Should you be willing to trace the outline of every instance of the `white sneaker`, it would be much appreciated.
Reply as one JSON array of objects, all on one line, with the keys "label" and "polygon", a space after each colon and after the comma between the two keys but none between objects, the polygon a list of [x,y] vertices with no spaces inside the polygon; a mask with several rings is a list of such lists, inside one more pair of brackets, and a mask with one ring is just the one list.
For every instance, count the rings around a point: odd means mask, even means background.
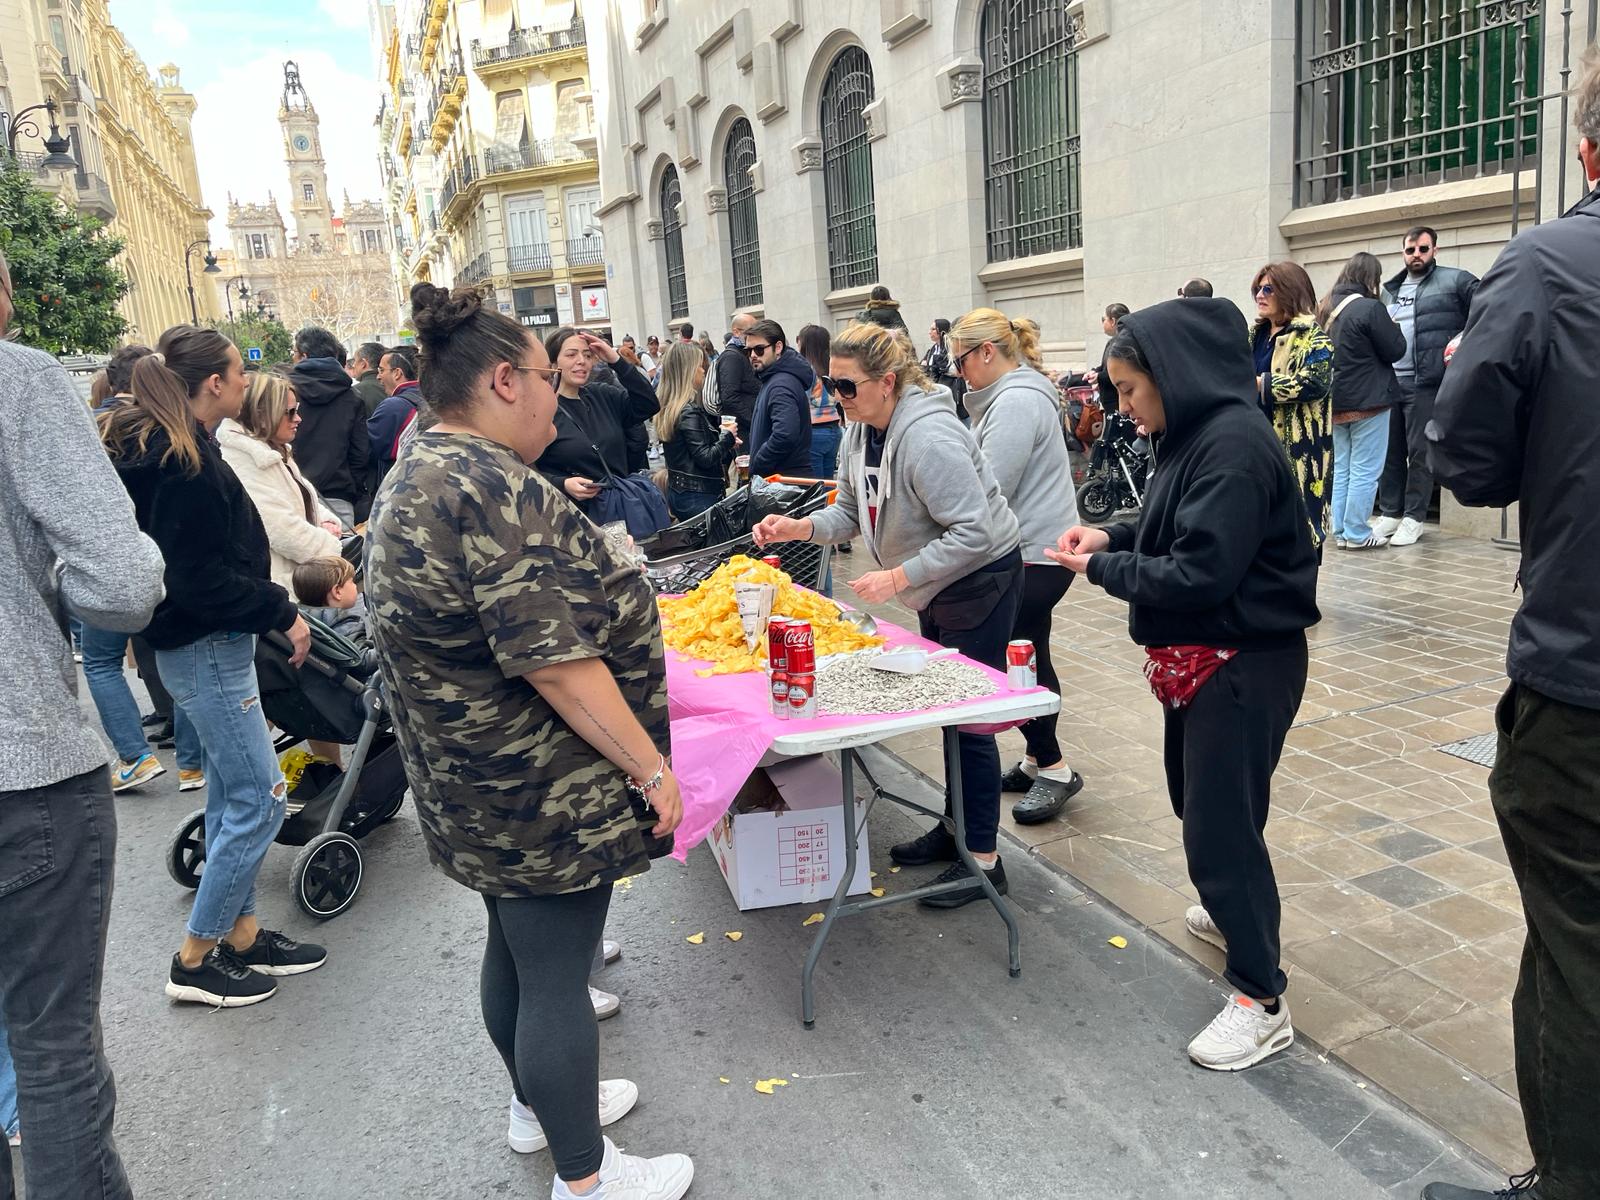
[{"label": "white sneaker", "polygon": [[1185,915],[1186,929],[1191,935],[1220,949],[1226,951],[1227,943],[1220,930],[1204,907],[1199,904],[1187,908]]},{"label": "white sneaker", "polygon": [[605,1020],[617,1014],[620,1010],[620,998],[615,995],[590,986],[589,992],[597,1020]]},{"label": "white sneaker", "polygon": [[617,961],[623,954],[619,943],[605,938],[602,945],[603,962],[608,965]]},{"label": "white sneaker", "polygon": [[141,785],[165,773],[166,769],[153,754],[147,752],[131,762],[119,762],[112,772],[112,786],[114,792],[121,792]]},{"label": "white sneaker", "polygon": [[[520,1154],[528,1154],[544,1149],[548,1144],[548,1140],[535,1114],[513,1096],[510,1104],[508,1140],[511,1149]],[[599,1120],[602,1127],[607,1126],[627,1115],[637,1103],[639,1092],[637,1085],[626,1079],[601,1080],[599,1087]]]},{"label": "white sneaker", "polygon": [[1236,993],[1215,1019],[1188,1046],[1189,1057],[1199,1066],[1216,1071],[1238,1071],[1249,1067],[1290,1046],[1295,1037],[1286,1000],[1280,997],[1278,1014],[1268,1014],[1258,1001]]},{"label": "white sneaker", "polygon": [[1399,547],[1412,545],[1418,540],[1424,531],[1423,523],[1415,519],[1407,517],[1400,522],[1395,533],[1389,539],[1389,545]]},{"label": "white sneaker", "polygon": [[1352,551],[1361,551],[1382,548],[1389,544],[1388,538],[1378,536],[1374,533],[1363,539],[1352,541],[1341,541],[1339,545],[1341,549]]},{"label": "white sneaker", "polygon": [[[599,1172],[599,1185],[583,1200],[681,1200],[692,1183],[694,1171],[692,1160],[681,1154],[668,1154],[649,1159],[621,1153],[610,1139],[606,1137],[604,1156]],[[575,1195],[558,1176],[552,1185],[552,1200],[572,1200]]]},{"label": "white sneaker", "polygon": [[1381,516],[1371,521],[1371,526],[1374,536],[1391,538],[1400,527],[1402,523],[1401,518],[1385,516]]}]

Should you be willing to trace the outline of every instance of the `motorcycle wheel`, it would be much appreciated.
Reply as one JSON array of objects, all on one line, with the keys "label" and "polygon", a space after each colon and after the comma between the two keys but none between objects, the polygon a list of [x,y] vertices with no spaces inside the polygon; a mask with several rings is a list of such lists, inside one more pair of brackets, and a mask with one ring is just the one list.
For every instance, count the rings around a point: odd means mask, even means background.
[{"label": "motorcycle wheel", "polygon": [[1112,480],[1101,478],[1086,483],[1077,493],[1077,502],[1080,514],[1089,521],[1095,522],[1103,521],[1113,515],[1117,509],[1116,489]]}]

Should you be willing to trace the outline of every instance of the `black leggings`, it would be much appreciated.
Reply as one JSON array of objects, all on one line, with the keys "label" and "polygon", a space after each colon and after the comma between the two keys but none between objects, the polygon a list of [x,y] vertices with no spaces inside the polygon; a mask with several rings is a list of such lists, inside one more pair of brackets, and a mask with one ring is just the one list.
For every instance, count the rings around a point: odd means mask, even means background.
[{"label": "black leggings", "polygon": [[[1060,566],[1028,563],[1024,567],[1022,596],[1011,638],[1031,640],[1035,648],[1038,683],[1060,695],[1059,680],[1052,663],[1050,638],[1053,610],[1065,595],[1074,577],[1072,570]],[[1059,713],[1030,719],[1021,726],[1028,754],[1042,767],[1054,766],[1062,756],[1056,732]]]},{"label": "black leggings", "polygon": [[488,913],[488,932],[481,974],[481,1003],[486,1030],[505,1062],[518,1100],[532,1108],[547,1136],[558,1175],[569,1182],[582,1179],[599,1170],[604,1150],[597,1105],[599,1070],[597,1022],[588,990],[588,977],[603,930],[613,888],[605,884],[579,892],[534,897],[483,897]]}]

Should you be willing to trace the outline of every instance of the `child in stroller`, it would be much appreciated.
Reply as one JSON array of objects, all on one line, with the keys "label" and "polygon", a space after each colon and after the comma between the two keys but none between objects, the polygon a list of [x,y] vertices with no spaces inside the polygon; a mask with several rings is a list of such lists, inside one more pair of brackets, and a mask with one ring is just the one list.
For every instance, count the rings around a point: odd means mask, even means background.
[{"label": "child in stroller", "polygon": [[304,615],[318,620],[357,645],[364,647],[370,643],[367,612],[356,578],[355,565],[343,556],[315,557],[294,567],[292,576],[293,590]]}]

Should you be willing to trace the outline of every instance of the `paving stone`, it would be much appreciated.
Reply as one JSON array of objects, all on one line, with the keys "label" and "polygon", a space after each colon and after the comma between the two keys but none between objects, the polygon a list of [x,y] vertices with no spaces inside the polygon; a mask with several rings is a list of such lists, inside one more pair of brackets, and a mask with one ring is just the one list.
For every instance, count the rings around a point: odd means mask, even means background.
[{"label": "paving stone", "polygon": [[1427,960],[1455,948],[1458,942],[1455,936],[1407,912],[1397,911],[1379,919],[1342,930],[1342,934],[1378,952],[1394,962],[1403,966]]},{"label": "paving stone", "polygon": [[1407,866],[1397,865],[1351,879],[1352,883],[1400,908],[1407,908],[1452,894],[1452,888]]},{"label": "paving stone", "polygon": [[1519,916],[1476,896],[1457,894],[1424,904],[1414,910],[1417,916],[1448,931],[1464,942],[1480,942],[1511,930],[1519,930],[1523,924]]},{"label": "paving stone", "polygon": [[1362,844],[1380,851],[1396,861],[1409,862],[1445,849],[1446,843],[1410,827],[1401,825],[1381,827],[1358,835],[1357,840]]}]

